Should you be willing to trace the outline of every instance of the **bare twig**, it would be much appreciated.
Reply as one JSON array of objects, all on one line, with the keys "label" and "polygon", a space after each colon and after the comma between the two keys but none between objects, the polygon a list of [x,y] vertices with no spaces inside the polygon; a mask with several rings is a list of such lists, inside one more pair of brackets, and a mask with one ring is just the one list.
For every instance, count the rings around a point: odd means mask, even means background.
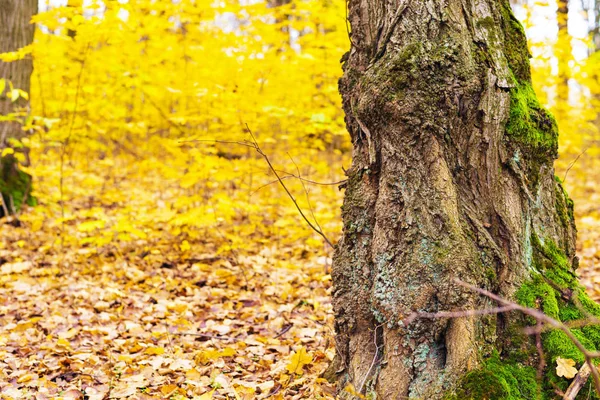
[{"label": "bare twig", "polygon": [[[536,347],[540,360],[538,366],[537,374],[537,378],[541,381],[543,375],[543,371],[546,365],[546,363],[541,337],[541,333],[537,333],[535,336],[536,343]],[[537,325],[541,327],[543,325],[541,321],[537,321]]]},{"label": "bare twig", "polygon": [[321,232],[323,231],[323,230],[316,217],[311,203],[310,200],[309,192],[305,184],[303,179],[302,179],[300,170],[298,166],[289,153],[288,152],[288,156],[295,167],[296,168],[299,179],[304,191],[306,196],[306,200],[312,217],[314,222]]},{"label": "bare twig", "polygon": [[358,393],[362,393],[362,391],[367,380],[379,356],[379,346],[377,342],[377,330],[383,326],[383,324],[382,324],[375,326],[373,337],[373,341],[375,345],[375,353],[372,361],[368,370],[364,377],[360,386],[359,387]]},{"label": "bare twig", "polygon": [[183,336],[189,336],[200,337],[210,339],[223,340],[234,341],[238,341],[238,339],[232,337],[224,336],[217,336],[205,334],[197,333],[176,332],[172,334],[174,335]]},{"label": "bare twig", "polygon": [[[309,180],[284,171],[278,170],[280,172],[287,174],[287,175],[281,177],[282,180],[293,178],[300,180],[300,181],[316,185],[325,186],[334,186],[343,184],[347,182],[348,179],[335,182],[320,182]],[[255,190],[251,193],[252,195],[258,192],[262,189],[266,187],[279,182],[279,180],[274,180],[270,182],[261,186]]]},{"label": "bare twig", "polygon": [[65,226],[64,188],[64,168],[66,152],[71,139],[79,103],[79,100],[81,88],[81,82],[88,52],[90,48],[90,44],[88,43],[84,53],[83,59],[81,61],[81,67],[78,76],[73,112],[72,110],[68,134],[62,146],[60,158],[60,175],[59,182],[62,223],[62,230],[61,235],[64,234]]},{"label": "bare twig", "polygon": [[564,177],[562,181],[564,183],[566,182],[567,176],[569,172],[571,169],[579,159],[582,155],[583,156],[587,151],[592,146],[590,145],[581,152],[569,165],[565,173]]},{"label": "bare twig", "polygon": [[563,397],[563,400],[574,400],[581,389],[587,381],[591,373],[590,367],[588,363],[584,363],[582,367],[579,370],[577,374],[571,384],[568,388]]},{"label": "bare twig", "polygon": [[516,309],[516,307],[512,305],[507,306],[488,309],[474,310],[467,310],[451,312],[443,312],[431,313],[415,312],[411,313],[408,317],[401,321],[404,326],[408,325],[417,319],[421,318],[426,319],[453,318],[461,318],[469,316],[484,315],[497,314],[506,312],[511,311]]},{"label": "bare twig", "polygon": [[293,324],[289,323],[290,324],[286,324],[281,331],[273,338],[278,338],[282,336],[290,330],[293,326]]},{"label": "bare twig", "polygon": [[323,232],[308,219],[302,210],[298,203],[281,178],[279,174],[272,164],[268,156],[263,152],[258,143],[255,137],[247,124],[246,123],[246,128],[252,139],[254,147],[258,154],[261,155],[279,182],[280,184],[294,204],[301,216],[308,225],[312,229],[321,236],[330,247],[334,248],[332,243]]},{"label": "bare twig", "polygon": [[256,150],[256,148],[253,143],[252,143],[245,141],[227,141],[211,139],[193,139],[191,140],[179,141],[179,143],[183,143],[204,142],[214,143],[225,144],[235,144],[240,145],[251,148]]},{"label": "bare twig", "polygon": [[266,162],[269,168],[276,178],[277,178],[275,182],[279,182],[280,184],[294,204],[301,216],[311,229],[321,236],[328,245],[332,248],[334,248],[334,246],[318,225],[316,225],[310,221],[302,210],[297,201],[283,181],[286,177],[280,175],[277,169],[275,169],[266,153],[264,153],[254,135],[247,124],[246,125],[247,131],[252,138],[252,142],[246,141],[227,141],[211,139],[196,139],[181,141],[179,143],[198,142],[205,142],[227,144],[235,144],[240,145],[254,149]]}]

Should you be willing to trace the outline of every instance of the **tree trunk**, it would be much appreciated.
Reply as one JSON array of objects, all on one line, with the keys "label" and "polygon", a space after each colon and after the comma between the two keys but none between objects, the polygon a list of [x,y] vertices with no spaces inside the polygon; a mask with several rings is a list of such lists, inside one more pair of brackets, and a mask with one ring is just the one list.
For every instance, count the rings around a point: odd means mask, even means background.
[{"label": "tree trunk", "polygon": [[[585,310],[597,307],[581,292],[575,277],[575,230],[571,203],[554,173],[553,162],[557,155],[557,131],[555,119],[539,104],[531,85],[529,54],[523,28],[513,15],[508,0],[457,0],[393,1],[349,0],[352,48],[344,58],[344,77],[339,81],[347,123],[354,147],[343,208],[344,232],[334,255],[333,282],[337,356],[326,375],[338,380],[341,397],[351,397],[349,388],[377,399],[499,398],[534,398],[568,386],[568,381],[556,376],[552,364],[545,368],[544,382],[535,381],[539,358],[534,339],[523,335],[521,327],[532,322],[516,313],[477,317],[418,319],[407,325],[404,320],[413,312],[430,313],[489,308],[497,305],[457,284],[457,279],[533,307],[540,307],[555,318],[574,319],[576,315],[562,316],[563,309],[576,306],[567,294],[586,299]],[[558,356],[582,361],[581,354],[568,345],[560,332],[547,332],[542,338],[548,364]]]},{"label": "tree trunk", "polygon": [[[569,88],[570,68],[569,63],[572,59],[572,51],[571,38],[568,31],[569,9],[569,0],[557,0],[557,13],[558,37],[556,49],[556,54],[558,61],[558,71],[557,94],[558,110],[564,110],[568,109],[569,95]],[[564,116],[559,116],[559,121]]]},{"label": "tree trunk", "polygon": [[594,27],[592,31],[592,46],[594,52],[600,50],[600,0],[594,0]]},{"label": "tree trunk", "polygon": [[[35,27],[30,21],[37,11],[38,0],[0,0],[0,53],[14,52],[32,43]],[[0,207],[0,218],[8,212],[17,212],[22,203],[33,200],[28,196],[31,189],[31,177],[18,169],[17,158],[11,154],[0,158],[0,192],[2,196],[2,207]],[[0,115],[6,116],[28,108],[28,101],[22,97],[13,103],[6,95],[10,89],[9,81],[15,89],[30,93],[30,78],[33,68],[31,57],[26,57],[25,59],[11,62],[0,62],[0,80],[4,78],[5,88],[0,95]],[[14,147],[11,139],[21,140],[24,135],[21,123],[16,121],[0,121],[0,153],[7,147]],[[26,155],[28,150],[18,146],[16,150]]]}]

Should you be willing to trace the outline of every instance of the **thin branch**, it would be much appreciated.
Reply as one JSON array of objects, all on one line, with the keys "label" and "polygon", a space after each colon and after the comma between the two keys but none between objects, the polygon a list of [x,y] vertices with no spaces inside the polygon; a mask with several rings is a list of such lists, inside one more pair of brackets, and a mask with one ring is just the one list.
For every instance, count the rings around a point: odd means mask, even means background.
[{"label": "thin branch", "polygon": [[591,373],[590,367],[586,362],[579,370],[577,374],[565,393],[562,400],[574,400],[581,389],[585,385]]},{"label": "thin branch", "polygon": [[64,168],[66,152],[71,139],[79,103],[79,100],[81,88],[81,81],[89,49],[90,49],[90,44],[88,43],[84,53],[83,59],[81,61],[81,65],[78,77],[73,112],[72,110],[68,134],[62,146],[60,158],[60,175],[59,182],[62,223],[62,230],[61,235],[64,234],[65,226],[64,190]]},{"label": "thin branch", "polygon": [[276,171],[289,175],[285,177],[282,178],[288,178],[292,177],[304,182],[320,186],[333,186],[340,185],[347,182],[349,180],[345,179],[340,181],[332,182],[320,182],[307,179],[302,177],[298,175],[295,175],[286,171],[282,170],[278,170]]},{"label": "thin branch", "polygon": [[235,144],[240,145],[251,148],[255,150],[256,150],[256,146],[253,144],[246,141],[227,141],[212,139],[191,139],[193,140],[189,140],[179,141],[179,143],[183,143],[204,142],[214,143],[225,144]]},{"label": "thin branch", "polygon": [[587,151],[592,146],[590,145],[581,152],[569,165],[566,171],[563,179],[562,182],[565,183],[568,174],[571,169],[579,159],[582,155],[583,156]]},{"label": "thin branch", "polygon": [[[347,182],[347,180],[344,180],[336,182],[320,182],[309,180],[281,170],[277,170],[280,172],[287,174],[287,175],[281,177],[282,180],[293,178],[300,180],[300,181],[316,185],[325,186],[334,186],[343,184]],[[266,187],[279,182],[278,180],[274,180],[270,182],[261,186],[251,193],[254,194]]]},{"label": "thin branch", "polygon": [[177,124],[173,122],[165,112],[158,106],[147,92],[145,92],[142,88],[142,94],[147,98],[149,102],[158,112],[165,121],[172,127],[184,135],[185,135],[189,134],[182,128]]},{"label": "thin branch", "polygon": [[311,203],[309,193],[303,180],[301,177],[301,173],[299,168],[298,166],[289,153],[287,155],[295,167],[302,186],[305,193],[308,206],[312,217],[317,227],[318,227],[320,231],[324,231],[323,230],[316,217]]},{"label": "thin branch", "polygon": [[205,334],[197,333],[176,332],[171,334],[174,334],[172,335],[185,336],[189,336],[200,337],[204,338],[221,340],[240,341],[237,339],[232,337],[222,336],[218,336]]},{"label": "thin branch", "polygon": [[402,320],[404,326],[408,325],[420,318],[427,319],[454,318],[461,318],[471,316],[497,314],[512,311],[518,309],[512,305],[507,305],[507,306],[488,309],[474,310],[467,310],[451,312],[441,312],[433,313],[415,312],[411,313],[408,317]]},{"label": "thin branch", "polygon": [[296,208],[302,217],[309,226],[317,233],[323,238],[330,247],[334,248],[332,243],[323,232],[310,221],[306,216],[302,210],[294,197],[285,184],[281,178],[279,174],[272,164],[268,156],[263,152],[258,143],[255,137],[247,124],[246,123],[246,128],[252,139],[255,150],[261,155],[268,165],[270,169],[273,173],[287,194],[294,204]]},{"label": "thin branch", "polygon": [[362,391],[367,380],[378,358],[379,354],[379,347],[380,347],[377,342],[377,330],[383,326],[383,324],[381,324],[376,326],[374,330],[373,341],[375,345],[375,353],[373,359],[367,372],[363,379],[358,391],[358,393],[362,393]]}]

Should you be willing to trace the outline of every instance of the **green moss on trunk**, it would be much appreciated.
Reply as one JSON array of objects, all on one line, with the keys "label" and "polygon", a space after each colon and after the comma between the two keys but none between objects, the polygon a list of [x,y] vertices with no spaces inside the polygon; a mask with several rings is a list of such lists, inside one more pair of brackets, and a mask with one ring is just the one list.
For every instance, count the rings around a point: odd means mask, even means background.
[{"label": "green moss on trunk", "polygon": [[538,160],[542,161],[555,158],[557,156],[558,144],[558,131],[556,122],[553,116],[545,109],[540,104],[530,83],[518,83],[515,88],[511,88],[511,101],[509,119],[506,125],[506,131],[507,135],[521,145],[524,154],[527,154]]},{"label": "green moss on trunk", "polygon": [[[524,327],[536,325],[536,321],[530,317],[511,318],[511,325],[508,329],[510,341],[503,346],[500,353],[494,352],[477,370],[470,372],[459,382],[458,388],[446,399],[557,399],[556,389],[566,390],[571,381],[556,375],[556,361],[558,357],[573,359],[579,368],[585,360],[584,355],[561,330],[549,330],[542,333],[541,341],[546,363],[541,382],[537,381],[536,374],[539,363],[538,351],[533,337],[527,338],[522,332]],[[600,318],[600,306],[588,297],[583,287],[579,284],[573,267],[563,252],[549,239],[541,239],[533,233],[531,240],[534,247],[534,272],[531,278],[520,287],[515,296],[516,301],[523,306],[540,310],[549,316],[566,324],[576,321],[583,321],[591,316]],[[575,324],[571,332],[587,349],[593,351],[600,350],[600,326]],[[591,380],[582,391],[594,399],[600,398],[590,386]]]},{"label": "green moss on trunk", "polygon": [[[0,158],[0,192],[3,198],[5,204],[8,209],[9,213],[18,212],[24,204],[34,206],[38,203],[35,198],[31,196],[32,179],[30,175],[20,169],[17,159],[12,155],[8,155]],[[0,218],[5,215],[4,207],[0,207]]]},{"label": "green moss on trunk", "polygon": [[446,400],[479,400],[483,399],[494,400],[511,400],[534,399],[539,397],[539,387],[536,378],[536,371],[533,367],[507,363],[501,360],[499,355],[496,351],[485,363],[480,369],[468,373],[464,376],[459,385],[459,389],[453,394],[446,397]]}]

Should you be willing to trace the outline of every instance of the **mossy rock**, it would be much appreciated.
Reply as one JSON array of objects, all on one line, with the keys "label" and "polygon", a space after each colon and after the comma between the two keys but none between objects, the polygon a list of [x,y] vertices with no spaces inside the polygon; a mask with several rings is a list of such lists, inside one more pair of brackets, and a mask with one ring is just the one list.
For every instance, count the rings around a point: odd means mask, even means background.
[{"label": "mossy rock", "polygon": [[[30,175],[20,169],[18,161],[12,154],[8,154],[0,159],[0,193],[3,197],[4,203],[8,209],[9,213],[18,212],[22,207],[24,203],[31,206],[37,205],[37,200],[31,195],[32,179]],[[0,218],[5,216],[4,207],[0,207]]]}]

